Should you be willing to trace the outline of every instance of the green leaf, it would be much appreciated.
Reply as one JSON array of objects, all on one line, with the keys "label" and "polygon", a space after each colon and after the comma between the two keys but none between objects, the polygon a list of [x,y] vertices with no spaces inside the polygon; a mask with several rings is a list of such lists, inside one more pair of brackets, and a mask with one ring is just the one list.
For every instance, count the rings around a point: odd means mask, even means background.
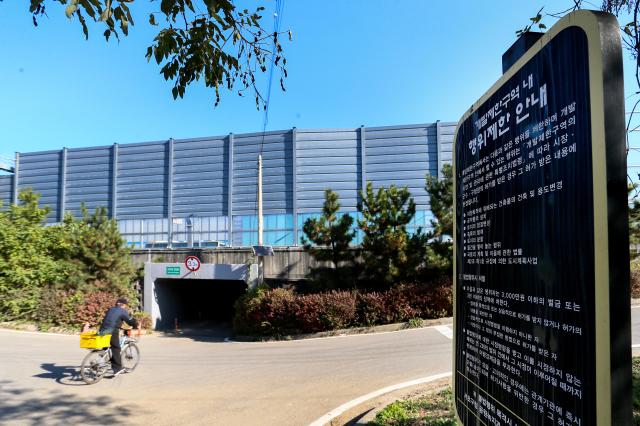
[{"label": "green leaf", "polygon": [[150,14],[149,17],[149,23],[152,25],[157,26],[158,24],[156,23],[154,14]]}]

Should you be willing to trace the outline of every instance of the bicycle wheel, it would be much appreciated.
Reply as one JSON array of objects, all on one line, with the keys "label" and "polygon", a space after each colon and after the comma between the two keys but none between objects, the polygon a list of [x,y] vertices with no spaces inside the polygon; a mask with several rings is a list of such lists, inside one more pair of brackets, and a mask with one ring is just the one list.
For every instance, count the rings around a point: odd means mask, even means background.
[{"label": "bicycle wheel", "polygon": [[108,369],[110,364],[105,358],[105,350],[93,350],[86,355],[81,364],[80,374],[83,381],[87,384],[94,384],[101,380],[103,376]]},{"label": "bicycle wheel", "polygon": [[129,371],[133,371],[137,366],[140,360],[140,353],[139,349],[135,343],[130,342],[126,343],[121,352],[122,365]]}]

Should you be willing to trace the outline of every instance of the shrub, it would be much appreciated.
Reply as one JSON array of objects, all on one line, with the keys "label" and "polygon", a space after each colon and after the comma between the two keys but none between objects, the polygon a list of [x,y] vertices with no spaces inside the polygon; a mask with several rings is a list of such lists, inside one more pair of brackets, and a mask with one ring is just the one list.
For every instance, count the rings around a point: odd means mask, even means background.
[{"label": "shrub", "polygon": [[296,328],[304,333],[308,333],[324,331],[325,329],[321,315],[322,307],[322,298],[320,293],[313,294],[298,296],[295,301],[294,310],[296,322]]},{"label": "shrub", "polygon": [[88,323],[92,326],[99,326],[107,310],[115,305],[115,303],[118,297],[110,292],[98,291],[85,295],[83,303],[81,303],[76,312],[75,319],[78,324]]},{"label": "shrub", "polygon": [[261,287],[240,298],[236,303],[236,314],[234,320],[234,326],[236,333],[241,334],[264,335],[281,335],[296,331],[292,330],[294,323],[293,305],[294,295],[292,291],[288,289],[276,289],[272,290],[267,287]]},{"label": "shrub", "polygon": [[358,310],[359,324],[366,326],[370,326],[387,323],[391,321],[391,317],[388,311],[385,295],[383,293],[375,292],[368,293],[358,293]]},{"label": "shrub", "polygon": [[75,325],[75,313],[76,309],[83,299],[81,294],[70,290],[50,289],[44,289],[33,319],[43,324],[60,325]]},{"label": "shrub", "polygon": [[320,316],[325,329],[329,330],[345,328],[356,324],[358,316],[357,313],[357,294],[353,291],[333,291],[321,294],[321,312]]},{"label": "shrub", "polygon": [[415,286],[399,285],[385,292],[385,301],[389,317],[389,322],[403,322],[416,317],[420,317],[420,312],[411,305],[416,302],[413,299],[418,295]]},{"label": "shrub", "polygon": [[134,318],[138,321],[139,325],[142,329],[147,329],[152,328],[151,316],[146,312],[142,311],[139,311],[133,314]]},{"label": "shrub", "polygon": [[640,262],[637,260],[633,260],[630,265],[630,286],[631,298],[640,298]]},{"label": "shrub", "polygon": [[365,326],[411,321],[416,325],[424,318],[435,318],[452,314],[452,291],[449,279],[443,279],[431,284],[410,284],[397,286],[385,292],[362,293],[355,291],[334,291],[323,293],[296,295],[289,289],[271,289],[264,287],[247,294],[236,303],[236,315],[234,321],[235,333],[253,335],[283,335],[293,333],[307,333],[338,329],[360,325]]}]

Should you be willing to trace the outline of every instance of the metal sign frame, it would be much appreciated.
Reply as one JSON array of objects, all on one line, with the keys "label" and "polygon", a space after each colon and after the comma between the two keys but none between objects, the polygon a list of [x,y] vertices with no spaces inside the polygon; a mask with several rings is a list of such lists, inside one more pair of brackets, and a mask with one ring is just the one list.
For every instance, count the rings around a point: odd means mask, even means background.
[{"label": "metal sign frame", "polygon": [[[596,388],[596,419],[588,419],[599,425],[624,424],[631,422],[631,371],[628,234],[624,102],[619,24],[612,14],[589,11],[577,11],[566,16],[555,25],[504,74],[461,118],[454,138],[453,175],[457,180],[456,157],[459,130],[464,122],[564,29],[576,26],[586,33],[588,47],[593,193],[595,297],[595,383],[584,384]],[[456,320],[454,320],[453,392],[456,397],[457,356],[456,347],[458,333]],[[457,307],[458,275],[454,258],[454,319]],[[456,213],[454,217],[454,252],[456,257],[460,248],[457,233]],[[458,197],[454,197],[454,212],[457,212]],[[454,400],[458,422],[457,405]]]},{"label": "metal sign frame", "polygon": [[[200,259],[196,256],[191,255],[186,258],[184,263],[186,268],[191,272],[195,272],[199,270],[201,266],[202,263]],[[194,261],[194,259],[197,263],[197,265],[198,266],[194,267],[190,265],[190,261]]]}]

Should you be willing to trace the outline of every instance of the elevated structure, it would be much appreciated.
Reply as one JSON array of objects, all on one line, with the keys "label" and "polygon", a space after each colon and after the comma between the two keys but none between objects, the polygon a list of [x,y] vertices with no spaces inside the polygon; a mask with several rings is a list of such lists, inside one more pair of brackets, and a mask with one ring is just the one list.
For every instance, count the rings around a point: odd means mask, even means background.
[{"label": "elevated structure", "polygon": [[67,211],[79,217],[82,202],[91,210],[104,205],[112,217],[118,220],[121,232],[131,246],[138,248],[168,248],[232,246],[245,247],[257,244],[257,157],[262,152],[263,164],[264,245],[291,246],[298,244],[304,220],[320,213],[325,189],[331,188],[339,194],[343,211],[356,216],[359,192],[370,180],[375,187],[391,185],[408,186],[416,202],[418,211],[413,226],[428,226],[430,218],[429,199],[424,187],[426,174],[437,175],[444,164],[451,161],[455,123],[436,122],[428,124],[338,129],[291,129],[264,133],[230,134],[222,136],[113,145],[16,154],[13,174],[0,176],[0,198],[5,206],[16,201],[18,192],[29,187],[42,195],[41,202],[51,208],[49,222],[60,222]]}]

